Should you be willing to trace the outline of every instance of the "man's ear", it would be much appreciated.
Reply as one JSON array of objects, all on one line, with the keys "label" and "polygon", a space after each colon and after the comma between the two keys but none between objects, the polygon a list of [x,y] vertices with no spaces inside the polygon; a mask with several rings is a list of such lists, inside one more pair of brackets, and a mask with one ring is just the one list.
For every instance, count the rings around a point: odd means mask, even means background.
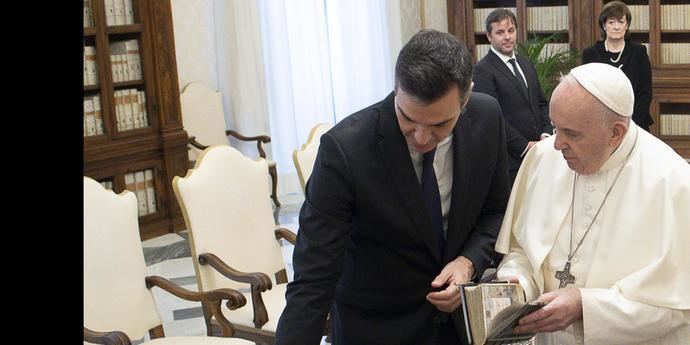
[{"label": "man's ear", "polygon": [[618,146],[622,141],[629,128],[629,125],[623,121],[618,121],[614,122],[611,134],[610,143],[614,146]]}]

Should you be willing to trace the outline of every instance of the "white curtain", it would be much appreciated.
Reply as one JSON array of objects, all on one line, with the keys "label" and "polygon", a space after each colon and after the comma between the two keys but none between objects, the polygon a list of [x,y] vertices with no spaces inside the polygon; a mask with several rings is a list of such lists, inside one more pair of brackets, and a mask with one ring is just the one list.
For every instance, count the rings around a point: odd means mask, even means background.
[{"label": "white curtain", "polygon": [[273,158],[277,163],[279,175],[279,194],[301,192],[292,161],[292,151],[300,146],[306,139],[311,128],[319,122],[335,123],[352,113],[384,98],[393,89],[394,67],[391,56],[391,46],[387,25],[387,5],[385,0],[259,0],[259,7],[267,105]]}]

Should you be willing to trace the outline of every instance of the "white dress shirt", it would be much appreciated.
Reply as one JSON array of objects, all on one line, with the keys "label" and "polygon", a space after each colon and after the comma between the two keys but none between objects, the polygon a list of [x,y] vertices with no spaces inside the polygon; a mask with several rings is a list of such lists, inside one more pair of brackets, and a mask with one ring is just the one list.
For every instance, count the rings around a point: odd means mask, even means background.
[{"label": "white dress shirt", "polygon": [[[451,195],[453,180],[453,152],[452,141],[453,133],[440,142],[437,146],[433,164],[440,192],[444,235],[447,233],[448,220],[448,216],[451,200]],[[423,154],[408,148],[417,177],[418,181],[421,186],[421,178],[423,158]]]}]

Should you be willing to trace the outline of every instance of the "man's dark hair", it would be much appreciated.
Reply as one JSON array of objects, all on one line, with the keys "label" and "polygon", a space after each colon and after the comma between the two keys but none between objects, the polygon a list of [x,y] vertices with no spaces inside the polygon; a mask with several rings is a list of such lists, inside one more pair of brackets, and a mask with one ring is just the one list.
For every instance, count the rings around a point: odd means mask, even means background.
[{"label": "man's dark hair", "polygon": [[456,84],[462,96],[467,97],[472,79],[473,63],[470,53],[466,46],[453,35],[429,29],[425,29],[418,32],[404,45],[398,56],[395,69],[395,76],[396,88],[401,88],[424,103],[431,103],[446,94],[451,85]]},{"label": "man's dark hair", "polygon": [[620,1],[612,1],[605,4],[601,9],[598,21],[599,23],[599,31],[602,39],[606,39],[606,33],[604,29],[605,24],[608,18],[614,18],[619,19],[625,16],[628,28],[627,29],[624,36],[626,38],[630,38],[631,13],[629,9],[626,4]]},{"label": "man's dark hair", "polygon": [[513,25],[517,28],[517,23],[515,14],[511,11],[507,9],[503,8],[498,8],[490,12],[485,21],[486,33],[490,34],[492,29],[491,24],[500,22],[508,18],[510,19]]}]

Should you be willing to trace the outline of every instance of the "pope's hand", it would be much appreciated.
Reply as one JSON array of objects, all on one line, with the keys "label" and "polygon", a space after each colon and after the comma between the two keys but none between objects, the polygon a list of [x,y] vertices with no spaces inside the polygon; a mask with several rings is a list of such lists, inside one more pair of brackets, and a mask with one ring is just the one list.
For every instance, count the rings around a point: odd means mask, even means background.
[{"label": "pope's hand", "polygon": [[514,333],[533,333],[552,332],[562,330],[578,320],[582,319],[582,304],[580,290],[575,287],[566,287],[541,295],[538,299],[547,305],[538,310],[521,318],[518,326],[514,328]]}]

